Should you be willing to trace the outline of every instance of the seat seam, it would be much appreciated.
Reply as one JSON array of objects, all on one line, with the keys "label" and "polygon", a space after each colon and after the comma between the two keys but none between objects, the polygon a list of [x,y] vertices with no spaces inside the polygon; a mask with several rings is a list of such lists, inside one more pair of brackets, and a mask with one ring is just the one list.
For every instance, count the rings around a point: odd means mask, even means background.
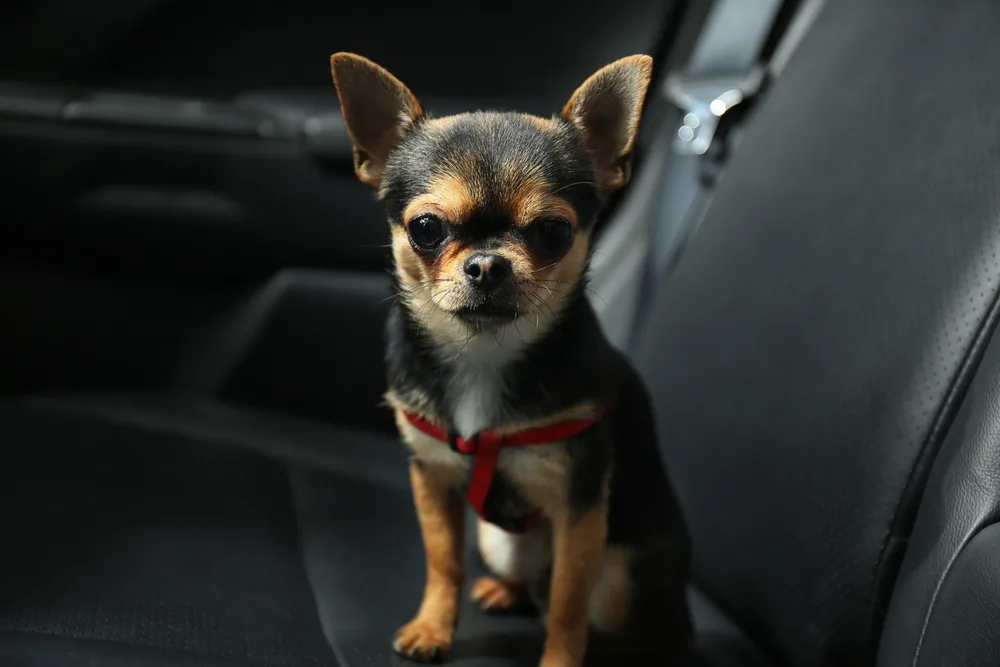
[{"label": "seat seam", "polygon": [[[900,533],[900,516],[904,503],[911,494],[918,493],[909,501],[919,504],[922,492],[917,493],[917,483],[931,468],[953,420],[978,369],[986,348],[991,340],[1000,314],[1000,288],[994,290],[991,305],[982,319],[978,330],[950,384],[929,432],[908,471],[905,484],[895,504],[888,527],[875,561],[870,582],[870,601],[874,606],[879,590],[879,575],[888,546],[894,536]],[[880,620],[874,616],[878,610],[873,607],[869,626],[874,627]],[[872,644],[876,647],[880,638],[872,637]]]},{"label": "seat seam", "polygon": [[993,513],[977,528],[968,535],[962,542],[959,549],[953,554],[937,582],[926,612],[915,648],[911,667],[917,666],[922,648],[930,622],[941,592],[955,564],[971,542],[986,529],[999,523],[995,512]]}]

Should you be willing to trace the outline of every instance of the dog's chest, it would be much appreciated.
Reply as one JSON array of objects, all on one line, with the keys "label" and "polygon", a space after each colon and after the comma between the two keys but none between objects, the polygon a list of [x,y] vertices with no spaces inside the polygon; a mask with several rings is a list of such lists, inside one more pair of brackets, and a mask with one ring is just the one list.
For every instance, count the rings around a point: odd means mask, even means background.
[{"label": "dog's chest", "polygon": [[[557,442],[548,444],[501,448],[487,506],[487,513],[493,517],[521,517],[535,507],[551,505],[553,494],[558,495],[563,487],[572,467],[564,442]],[[456,486],[465,490],[469,484],[476,456],[454,452],[449,445],[406,424],[403,433],[403,438],[416,459],[433,466]]]},{"label": "dog's chest", "polygon": [[[480,341],[468,349],[463,357],[451,361],[452,376],[449,380],[444,397],[445,416],[453,430],[464,438],[470,438],[483,431],[497,429],[512,417],[508,412],[504,370],[512,360],[513,350],[487,346]],[[568,453],[562,442],[548,444],[517,447],[505,447],[500,450],[495,479],[495,496],[521,495],[531,499],[537,496],[536,489],[550,490],[562,486],[558,481],[569,473]],[[416,457],[427,463],[453,472],[456,483],[467,484],[476,457],[454,451],[444,442],[408,427],[404,433],[404,438]]]},{"label": "dog's chest", "polygon": [[502,371],[497,365],[488,363],[468,363],[461,368],[448,388],[447,399],[451,412],[452,424],[459,435],[467,438],[498,423],[503,416],[505,386]]},{"label": "dog's chest", "polygon": [[[449,385],[447,397],[452,428],[462,437],[469,438],[484,430],[494,429],[505,420],[503,373],[493,364],[467,364]],[[568,469],[568,460],[563,442],[506,448],[500,450],[497,469],[498,475],[518,489],[551,486],[554,476],[564,475]],[[409,427],[403,437],[417,458],[427,463],[447,468],[467,478],[476,457],[452,451],[448,444]]]}]

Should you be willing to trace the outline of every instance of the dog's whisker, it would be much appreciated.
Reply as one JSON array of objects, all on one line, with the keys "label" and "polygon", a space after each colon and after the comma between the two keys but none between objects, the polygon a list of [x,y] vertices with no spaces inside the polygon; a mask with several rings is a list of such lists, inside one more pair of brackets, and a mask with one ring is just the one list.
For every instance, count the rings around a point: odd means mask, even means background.
[{"label": "dog's whisker", "polygon": [[536,305],[535,311],[536,321],[536,328],[537,330],[540,326],[539,310],[547,310],[553,320],[555,318],[555,313],[551,306],[544,301],[540,296],[529,293],[530,300]]},{"label": "dog's whisker", "polygon": [[453,279],[447,278],[442,279],[436,279],[424,280],[399,290],[394,294],[376,302],[380,304],[393,299],[393,303],[397,302],[402,298],[410,296],[419,291],[430,288],[437,284],[454,282]]},{"label": "dog's whisker", "polygon": [[[570,281],[554,280],[531,279],[531,282],[538,284],[548,290],[568,297],[572,293],[548,287],[543,283],[574,284]],[[605,299],[598,292],[588,285],[583,285],[583,288],[598,298],[603,302],[606,303]]]},{"label": "dog's whisker", "polygon": [[577,181],[562,186],[552,191],[554,195],[555,194],[569,188],[574,187],[581,185],[590,185],[595,187],[596,183],[592,181]]},{"label": "dog's whisker", "polygon": [[[451,360],[454,361],[458,359],[466,349],[472,339],[476,334],[473,332],[468,335],[465,340],[462,346]],[[450,384],[456,380],[454,376],[449,383]]]},{"label": "dog's whisker", "polygon": [[591,293],[599,299],[600,299],[602,303],[607,304],[606,300],[595,290],[589,286],[585,286],[586,290]]},{"label": "dog's whisker", "polygon": [[521,339],[522,342],[526,342],[524,338],[523,331],[522,333],[517,325],[517,319],[512,322],[513,327],[518,334]]},{"label": "dog's whisker", "polygon": [[437,304],[434,300],[439,297],[442,297],[451,294],[454,290],[450,289],[434,294],[426,300],[422,304],[417,311],[416,315],[419,318],[425,308],[430,305],[434,308],[438,308]]},{"label": "dog's whisker", "polygon": [[531,283],[537,290],[538,286],[547,290],[550,296],[558,290],[554,290],[543,284],[544,283],[534,281],[530,281],[530,285]]},{"label": "dog's whisker", "polygon": [[541,272],[553,267],[557,264],[558,264],[559,260],[558,260],[554,262],[553,262],[548,265],[542,267],[531,272],[533,274]]}]

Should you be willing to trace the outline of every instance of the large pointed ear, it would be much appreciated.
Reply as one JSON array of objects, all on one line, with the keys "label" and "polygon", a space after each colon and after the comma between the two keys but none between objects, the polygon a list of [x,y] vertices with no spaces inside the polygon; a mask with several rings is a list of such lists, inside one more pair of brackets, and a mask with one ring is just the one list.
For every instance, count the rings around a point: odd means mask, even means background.
[{"label": "large pointed ear", "polygon": [[361,181],[375,188],[379,187],[388,157],[399,141],[406,126],[414,122],[422,113],[421,106],[409,89],[384,68],[365,58],[351,53],[336,53],[331,58],[331,69],[348,135],[354,146],[354,162],[356,174]]},{"label": "large pointed ear", "polygon": [[653,59],[645,55],[635,55],[617,61],[597,71],[578,88],[563,109],[562,115],[582,132],[593,158],[597,172],[599,192],[605,196],[625,185],[630,178],[632,151],[639,125],[644,101],[651,78]]}]

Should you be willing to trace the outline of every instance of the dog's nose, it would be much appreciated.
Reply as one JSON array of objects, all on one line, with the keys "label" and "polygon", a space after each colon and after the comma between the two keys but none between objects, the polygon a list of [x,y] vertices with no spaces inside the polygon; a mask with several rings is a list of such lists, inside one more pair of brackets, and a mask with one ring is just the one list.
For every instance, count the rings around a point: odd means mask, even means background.
[{"label": "dog's nose", "polygon": [[513,268],[509,260],[501,255],[495,254],[478,253],[469,257],[464,264],[464,271],[470,283],[477,288],[487,292],[495,289],[513,275]]}]

